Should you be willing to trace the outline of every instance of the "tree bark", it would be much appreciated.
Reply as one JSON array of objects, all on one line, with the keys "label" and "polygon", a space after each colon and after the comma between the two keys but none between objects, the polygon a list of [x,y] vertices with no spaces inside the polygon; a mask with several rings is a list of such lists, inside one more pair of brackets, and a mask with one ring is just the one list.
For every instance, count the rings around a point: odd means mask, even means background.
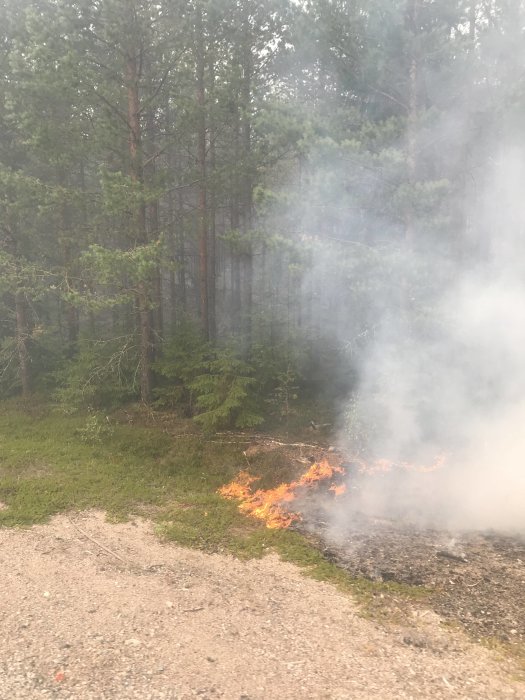
[{"label": "tree bark", "polygon": [[[168,240],[171,262],[174,263],[176,259],[175,220],[174,193],[172,186],[170,187],[167,194],[167,216],[168,224],[167,228],[169,236]],[[174,266],[172,263],[169,268],[169,313],[170,325],[174,328],[177,321],[177,296],[175,272]],[[171,116],[170,101],[168,96],[165,106],[165,128],[167,132],[171,129]],[[173,151],[171,144],[167,150],[166,156],[167,160],[167,169],[170,174],[174,172]]]},{"label": "tree bark", "polygon": [[180,303],[180,307],[183,315],[185,315],[188,307],[187,301],[186,278],[187,280],[186,269],[187,264],[186,257],[186,249],[184,225],[185,225],[184,216],[184,204],[182,192],[183,191],[179,190],[178,199],[178,230],[176,234],[176,245],[178,268],[178,288]]},{"label": "tree bark", "polygon": [[[152,328],[155,334],[154,340],[154,349],[159,352],[163,331],[162,274],[161,266],[157,265],[153,278],[153,301],[152,322]],[[150,162],[144,175],[147,180],[154,181],[156,173],[156,160],[153,156],[156,149],[156,125],[155,116],[153,110],[149,109],[147,113],[146,122],[146,126],[148,135],[149,149],[152,154]],[[159,201],[157,198],[147,204],[147,215],[149,236],[147,237],[150,241],[158,238],[160,230]]]},{"label": "tree bark", "polygon": [[[240,231],[239,195],[241,175],[239,172],[239,161],[241,157],[240,134],[240,126],[239,105],[235,104],[233,108],[232,120],[233,126],[233,154],[234,160],[232,164],[231,183],[231,187],[232,191],[230,209],[230,223],[231,229],[237,237]],[[230,256],[231,262],[231,326],[234,334],[240,333],[241,329],[240,321],[242,310],[241,283],[241,270],[240,253],[238,249],[238,245],[232,244]]]},{"label": "tree bark", "polygon": [[[134,209],[135,229],[134,235],[136,244],[141,245],[147,243],[146,208],[142,195],[143,181],[142,134],[140,117],[141,109],[139,89],[140,74],[139,67],[139,51],[136,47],[132,47],[127,56],[126,68],[127,90],[127,115],[129,127],[128,142],[131,179],[136,183],[140,198]],[[151,399],[151,388],[152,384],[151,371],[152,346],[150,309],[148,289],[145,281],[139,281],[136,293],[139,321],[140,353],[140,393],[142,401],[148,403]]]},{"label": "tree bark", "polygon": [[30,362],[29,354],[27,346],[28,335],[27,312],[27,306],[25,296],[23,292],[18,290],[15,295],[16,331],[16,342],[22,392],[22,398],[28,398],[31,393],[31,385]]},{"label": "tree bark", "polygon": [[[464,255],[470,244],[471,226],[470,215],[471,207],[475,206],[471,199],[473,192],[473,188],[469,187],[470,179],[468,175],[471,165],[472,155],[472,149],[471,134],[473,126],[472,109],[473,85],[471,80],[465,81],[465,109],[467,133],[464,144],[461,166],[462,169],[459,175],[461,196],[459,207],[459,216],[461,217],[462,231],[462,238],[459,242],[458,249],[459,255]],[[469,26],[469,52],[470,56],[469,67],[471,71],[474,65],[472,60],[476,49],[476,5],[473,1],[470,7],[468,16]]]},{"label": "tree bark", "polygon": [[253,188],[251,142],[251,86],[253,66],[249,19],[245,15],[244,26],[244,37],[242,53],[241,114],[241,129],[243,158],[242,189],[243,233],[245,250],[244,255],[244,275],[245,301],[243,317],[243,327],[245,348],[249,351],[252,341],[253,267],[253,253],[251,235],[253,212]]},{"label": "tree bark", "polygon": [[[409,201],[414,196],[414,190],[417,179],[417,138],[418,116],[418,73],[419,69],[418,58],[417,36],[419,32],[418,27],[418,0],[407,0],[406,25],[410,34],[409,51],[408,100],[407,131],[406,137],[407,147],[407,177],[409,186]],[[405,239],[409,245],[413,245],[415,233],[414,208],[412,201],[407,202],[405,217]]]},{"label": "tree bark", "polygon": [[[61,204],[60,209],[59,228],[60,226],[60,239],[63,251],[63,259],[64,271],[68,287],[74,289],[76,284],[71,280],[73,271],[72,268],[73,263],[72,246],[71,221],[71,212],[68,202],[64,199]],[[66,318],[67,338],[67,353],[69,357],[73,357],[77,351],[79,331],[79,317],[77,308],[72,303],[66,302],[65,314]],[[63,168],[58,169],[57,179],[60,186],[65,191],[67,187],[67,179]]]},{"label": "tree bark", "polygon": [[[128,123],[129,127],[128,138],[128,144],[130,164],[130,174],[133,182],[137,184],[140,196],[142,194],[143,176],[142,137],[140,115],[141,109],[139,89],[139,83],[140,77],[138,67],[138,57],[136,52],[130,52],[127,58],[126,73],[127,83]],[[147,243],[146,210],[144,200],[141,196],[139,201],[135,206],[135,240],[139,245]]]},{"label": "tree bark", "polygon": [[[208,319],[209,337],[212,341],[216,339],[217,332],[216,311],[216,272],[217,268],[216,249],[216,204],[215,183],[213,179],[215,173],[216,161],[215,136],[215,125],[212,110],[209,120],[209,173],[211,177],[211,185],[208,185],[209,198],[208,217],[209,226],[208,227]],[[215,81],[214,62],[214,57],[211,53],[209,61],[210,89],[210,96],[213,101],[214,95],[214,85]]]},{"label": "tree bark", "polygon": [[140,389],[141,399],[146,403],[150,401],[152,384],[151,373],[151,355],[152,351],[150,318],[149,297],[146,285],[142,281],[138,285],[137,297],[139,317],[140,339],[140,365],[141,369],[140,376]]},{"label": "tree bark", "polygon": [[208,223],[207,219],[206,148],[207,143],[205,104],[205,49],[204,44],[202,8],[199,4],[197,11],[195,49],[196,53],[197,103],[197,159],[199,175],[198,198],[199,271],[200,308],[202,332],[205,339],[209,339],[209,310],[208,287]]}]

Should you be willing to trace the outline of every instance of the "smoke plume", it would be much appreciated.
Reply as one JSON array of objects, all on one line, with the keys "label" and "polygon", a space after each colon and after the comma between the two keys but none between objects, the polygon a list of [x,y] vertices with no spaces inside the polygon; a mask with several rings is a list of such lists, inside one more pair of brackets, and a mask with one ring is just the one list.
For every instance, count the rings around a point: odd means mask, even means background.
[{"label": "smoke plume", "polygon": [[[483,244],[449,267],[431,250],[406,253],[403,266],[392,276],[377,317],[373,319],[374,335],[360,361],[359,382],[339,438],[347,454],[360,450],[370,463],[379,458],[393,462],[391,473],[380,478],[360,477],[360,484],[348,506],[379,516],[408,518],[421,524],[459,528],[490,528],[525,531],[525,258],[524,254],[525,212],[522,203],[525,186],[525,153],[510,148],[501,152],[486,183],[486,196],[479,195],[470,218],[473,237]],[[444,456],[443,466],[423,474],[417,466],[430,465],[440,455]],[[411,282],[414,269],[425,272],[419,286]],[[365,434],[360,445],[356,437],[356,420]],[[377,312],[377,299],[371,306]]]}]

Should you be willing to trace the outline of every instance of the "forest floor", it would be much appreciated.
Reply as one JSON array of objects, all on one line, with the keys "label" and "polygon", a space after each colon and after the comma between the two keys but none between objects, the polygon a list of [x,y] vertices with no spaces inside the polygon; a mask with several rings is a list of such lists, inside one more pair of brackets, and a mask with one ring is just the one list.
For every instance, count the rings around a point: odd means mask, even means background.
[{"label": "forest floor", "polygon": [[297,440],[229,433],[203,438],[188,421],[130,410],[112,418],[61,415],[44,406],[24,407],[4,403],[0,408],[0,617],[4,634],[0,640],[0,698],[203,698],[261,699],[266,698],[525,698],[523,651],[523,542],[488,534],[471,535],[451,545],[448,533],[410,531],[391,522],[354,519],[336,541],[317,523],[305,538],[304,525],[295,530],[271,530],[239,514],[236,503],[219,497],[216,490],[244,467],[261,477],[259,485],[267,488],[294,477],[324,451],[307,433]]}]

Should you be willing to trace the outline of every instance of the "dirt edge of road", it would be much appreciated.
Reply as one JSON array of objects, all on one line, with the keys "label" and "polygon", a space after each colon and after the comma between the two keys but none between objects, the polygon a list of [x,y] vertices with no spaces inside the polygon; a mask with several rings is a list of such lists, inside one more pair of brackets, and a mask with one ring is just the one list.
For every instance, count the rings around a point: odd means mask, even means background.
[{"label": "dirt edge of road", "polygon": [[306,578],[298,568],[282,562],[274,555],[244,563],[226,555],[212,555],[163,543],[154,535],[152,523],[141,519],[121,524],[108,523],[100,511],[55,517],[50,523],[26,529],[0,529],[0,587],[2,591],[0,654],[0,698],[53,698],[141,700],[194,698],[259,700],[270,697],[294,700],[298,698],[368,699],[375,698],[524,698],[525,686],[516,676],[512,660],[499,657],[443,625],[436,613],[419,609],[409,611],[411,622],[405,626],[386,626],[362,617],[355,602],[329,585]]}]

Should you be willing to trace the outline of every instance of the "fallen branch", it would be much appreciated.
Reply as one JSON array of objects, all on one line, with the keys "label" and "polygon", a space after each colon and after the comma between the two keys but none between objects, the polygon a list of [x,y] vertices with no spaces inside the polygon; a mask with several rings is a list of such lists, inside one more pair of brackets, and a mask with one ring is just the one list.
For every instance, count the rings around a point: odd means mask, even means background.
[{"label": "fallen branch", "polygon": [[223,444],[250,444],[253,442],[250,440],[233,440],[229,441],[221,440],[210,440],[208,441],[212,443]]},{"label": "fallen branch", "polygon": [[318,444],[311,444],[296,442],[298,443],[286,443],[271,439],[267,441],[271,444],[274,444],[279,446],[290,447],[305,447],[317,449],[324,447]]},{"label": "fallen branch", "polygon": [[114,552],[80,528],[76,523],[69,519],[71,524],[85,537],[90,540],[100,548],[110,555],[114,557],[122,562],[127,565],[130,563],[118,554]]}]

